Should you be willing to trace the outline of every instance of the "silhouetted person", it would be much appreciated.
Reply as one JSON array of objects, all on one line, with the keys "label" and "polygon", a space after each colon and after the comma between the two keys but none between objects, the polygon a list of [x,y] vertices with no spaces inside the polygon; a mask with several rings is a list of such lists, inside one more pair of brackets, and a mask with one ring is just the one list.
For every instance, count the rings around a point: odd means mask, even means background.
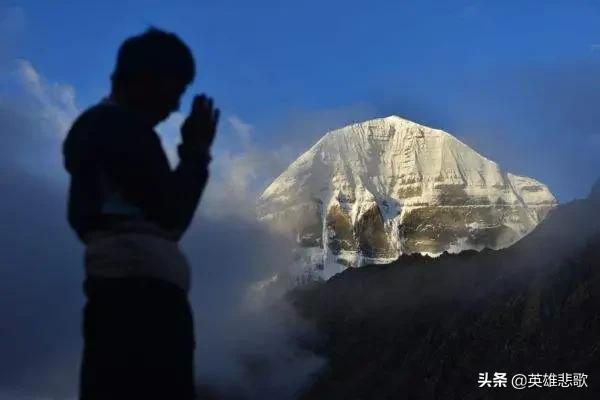
[{"label": "silhouetted person", "polygon": [[212,100],[202,95],[195,97],[191,113],[181,128],[182,143],[178,146],[179,165],[171,169],[154,127],[179,107],[180,98],[196,73],[193,58],[188,47],[175,35],[152,28],[144,33],[126,40],[119,49],[116,67],[111,77],[112,87],[110,96],[83,112],[71,127],[63,147],[65,166],[71,176],[68,209],[69,223],[86,246],[84,292],[87,298],[83,313],[84,348],[80,370],[80,399],[194,399],[194,324],[188,297],[190,274],[188,263],[177,244],[191,221],[208,178],[209,150],[215,134],[219,111],[213,109]]}]

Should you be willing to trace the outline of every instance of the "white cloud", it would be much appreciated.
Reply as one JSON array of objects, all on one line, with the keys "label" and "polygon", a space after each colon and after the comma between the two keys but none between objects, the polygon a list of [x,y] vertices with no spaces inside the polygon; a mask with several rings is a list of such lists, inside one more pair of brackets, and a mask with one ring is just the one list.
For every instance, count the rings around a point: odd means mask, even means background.
[{"label": "white cloud", "polygon": [[245,122],[235,115],[231,115],[228,119],[229,124],[230,124],[234,131],[240,138],[244,146],[249,146],[251,143],[251,134],[254,128],[251,124]]},{"label": "white cloud", "polygon": [[22,59],[17,61],[16,69],[20,82],[26,93],[39,103],[41,107],[39,110],[45,120],[49,122],[55,129],[55,133],[59,139],[63,139],[69,128],[79,111],[75,103],[75,91],[73,87],[69,85],[54,83],[49,83],[44,80],[29,61]]},{"label": "white cloud", "polygon": [[[236,151],[218,144],[213,152],[214,156],[210,168],[211,176],[203,198],[200,210],[203,215],[213,218],[229,216],[234,216],[248,220],[255,220],[256,216],[255,211],[256,199],[269,180],[274,178],[289,162],[290,152],[284,147],[274,150],[261,149],[254,144],[250,133],[253,129],[252,125],[233,119],[241,124],[235,124],[234,130],[239,134],[243,135],[245,142],[241,150]],[[227,136],[227,130],[225,130],[218,135]]]},{"label": "white cloud", "polygon": [[[226,120],[236,122],[219,130],[212,151],[213,158],[209,167],[210,173],[210,178],[199,207],[199,214],[211,218],[238,217],[248,221],[255,220],[254,205],[262,182],[269,177],[273,165],[278,165],[278,153],[269,153],[261,151],[253,145],[250,133],[253,129],[251,125],[243,122],[236,117],[231,117]],[[180,142],[180,127],[186,117],[180,112],[173,114],[158,127],[163,147],[168,157],[172,168],[176,167],[179,161],[177,154],[177,146]],[[241,148],[226,140],[232,132],[238,135],[245,141],[244,146]]]},{"label": "white cloud", "polygon": [[47,81],[28,60],[20,59],[9,63],[10,72],[3,76],[0,82],[0,121],[3,144],[3,154],[1,162],[11,168],[18,168],[28,173],[51,181],[66,180],[66,174],[63,167],[61,147],[64,136],[79,111],[75,101],[75,89],[71,86]]},{"label": "white cloud", "polygon": [[[215,141],[211,151],[213,157],[210,167],[210,178],[199,208],[199,214],[211,218],[235,217],[250,221],[255,219],[255,202],[260,192],[270,180],[286,166],[291,160],[293,153],[288,146],[282,145],[279,149],[269,150],[262,149],[255,145],[253,138],[255,127],[232,113],[225,120],[227,124],[220,123]],[[176,152],[177,146],[180,142],[180,127],[185,118],[184,114],[178,112],[173,114],[157,128],[160,134],[163,147],[169,159],[171,166],[175,167],[179,161]]]}]

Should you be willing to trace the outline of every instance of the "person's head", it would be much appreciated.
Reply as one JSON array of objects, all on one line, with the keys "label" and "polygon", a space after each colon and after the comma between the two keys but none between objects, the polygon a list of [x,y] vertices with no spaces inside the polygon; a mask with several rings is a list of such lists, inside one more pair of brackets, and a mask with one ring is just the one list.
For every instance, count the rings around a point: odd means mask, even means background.
[{"label": "person's head", "polygon": [[124,41],[119,50],[115,69],[111,76],[112,86],[112,97],[121,103],[141,113],[154,125],[167,118],[169,114],[179,108],[180,99],[189,83],[193,80],[195,73],[195,64],[190,50],[185,43],[174,34],[154,28],[150,28],[145,32]]}]

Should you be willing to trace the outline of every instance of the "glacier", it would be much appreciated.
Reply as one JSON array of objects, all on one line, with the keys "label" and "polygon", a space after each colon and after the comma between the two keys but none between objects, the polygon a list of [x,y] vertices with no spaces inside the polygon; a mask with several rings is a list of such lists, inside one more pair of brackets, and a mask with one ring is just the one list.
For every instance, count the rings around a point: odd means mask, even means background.
[{"label": "glacier", "polygon": [[346,268],[394,261],[400,254],[419,253],[435,256],[445,252],[459,252],[466,249],[501,248],[509,246],[533,230],[558,202],[547,186],[531,178],[510,174],[444,130],[430,128],[397,116],[391,116],[354,124],[328,132],[269,185],[259,197],[257,207],[258,218],[275,229],[296,235],[297,246],[291,271],[297,280],[327,279]]}]

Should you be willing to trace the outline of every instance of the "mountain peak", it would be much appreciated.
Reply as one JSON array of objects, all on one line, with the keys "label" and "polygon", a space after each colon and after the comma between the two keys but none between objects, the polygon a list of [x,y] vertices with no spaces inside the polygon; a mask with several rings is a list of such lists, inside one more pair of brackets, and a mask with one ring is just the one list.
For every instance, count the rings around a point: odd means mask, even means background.
[{"label": "mountain peak", "polygon": [[374,127],[384,125],[395,126],[412,126],[419,127],[425,130],[431,131],[436,130],[403,117],[393,114],[385,117],[381,117],[373,118],[368,120],[357,122],[333,130],[329,132],[341,131],[362,126],[372,126]]},{"label": "mountain peak", "polygon": [[367,263],[391,261],[403,253],[438,253],[466,249],[499,248],[508,246],[532,230],[555,204],[556,200],[545,185],[533,179],[510,174],[447,132],[425,126],[395,115],[345,126],[329,132],[288,167],[261,195],[258,208],[259,218],[296,233],[305,265],[321,266],[326,275],[349,266],[359,266]]}]

